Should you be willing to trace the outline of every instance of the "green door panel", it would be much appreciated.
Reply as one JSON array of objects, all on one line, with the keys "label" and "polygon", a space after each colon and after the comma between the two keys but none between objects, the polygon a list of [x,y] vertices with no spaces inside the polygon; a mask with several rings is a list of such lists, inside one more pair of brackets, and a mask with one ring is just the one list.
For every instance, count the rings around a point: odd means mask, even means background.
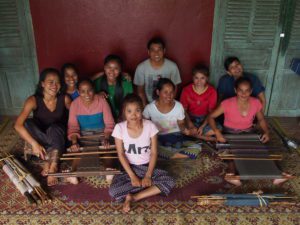
[{"label": "green door panel", "polygon": [[272,96],[270,104],[270,115],[287,116],[300,116],[300,76],[296,74],[290,69],[290,65],[293,58],[300,58],[300,1],[290,1],[290,7],[286,7],[286,15],[285,17],[288,22],[284,22],[283,32],[286,36],[282,40],[280,51],[278,58],[277,70],[275,74],[274,81],[274,85],[272,91]]},{"label": "green door panel", "polygon": [[1,96],[0,105],[0,114],[8,114],[13,115],[18,114],[21,109],[26,98],[33,93],[35,84],[37,81],[37,65],[31,18],[29,7],[29,1],[25,0],[1,0],[0,3],[0,98]]}]

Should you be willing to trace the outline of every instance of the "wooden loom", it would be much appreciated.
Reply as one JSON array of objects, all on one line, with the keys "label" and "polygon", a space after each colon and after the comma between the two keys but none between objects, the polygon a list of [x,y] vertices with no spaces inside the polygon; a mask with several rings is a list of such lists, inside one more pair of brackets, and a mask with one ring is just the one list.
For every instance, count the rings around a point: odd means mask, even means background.
[{"label": "wooden loom", "polygon": [[288,196],[284,194],[264,194],[260,191],[259,191],[247,194],[215,194],[209,195],[193,196],[190,198],[197,199],[197,204],[200,205],[215,205],[238,206],[260,206],[260,207],[272,205],[295,205],[297,201],[292,201],[297,199],[293,196]]},{"label": "wooden loom", "polygon": [[79,152],[71,152],[71,148],[67,149],[67,153],[63,154],[59,161],[63,161],[63,166],[62,172],[58,173],[49,173],[49,175],[56,177],[78,177],[99,176],[120,174],[122,172],[118,169],[119,165],[109,166],[109,169],[105,168],[107,166],[106,161],[110,160],[117,159],[117,152],[113,143],[111,139],[110,144],[108,148],[101,145],[104,138],[103,132],[96,135],[90,135],[81,137],[79,141],[80,145]]},{"label": "wooden loom", "polygon": [[276,179],[280,178],[289,179],[294,178],[294,176],[286,175],[279,169],[275,161],[281,161],[283,158],[282,154],[278,153],[283,149],[276,147],[271,147],[263,144],[260,140],[260,136],[257,134],[228,134],[224,135],[225,139],[229,142],[225,143],[217,143],[216,148],[218,152],[218,156],[223,160],[233,160],[235,168],[237,174],[226,174],[225,177],[226,180],[234,180],[238,179],[242,180],[265,179]]}]

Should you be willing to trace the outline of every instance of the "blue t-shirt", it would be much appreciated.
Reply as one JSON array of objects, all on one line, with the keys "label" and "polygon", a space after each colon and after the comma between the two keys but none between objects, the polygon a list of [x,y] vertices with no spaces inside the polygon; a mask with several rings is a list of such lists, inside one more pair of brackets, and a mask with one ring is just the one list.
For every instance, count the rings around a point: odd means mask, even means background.
[{"label": "blue t-shirt", "polygon": [[69,94],[70,97],[72,101],[76,99],[78,96],[79,98],[79,93],[77,89],[71,94]]},{"label": "blue t-shirt", "polygon": [[[234,89],[234,85],[235,81],[234,77],[227,74],[224,74],[219,80],[218,86],[217,88],[218,94],[222,96],[222,100],[224,100],[228,98],[236,96],[235,90]],[[265,89],[258,77],[252,74],[246,73],[244,73],[243,76],[249,78],[251,81],[253,89],[252,92],[251,96],[256,97],[262,92],[266,90]]]}]

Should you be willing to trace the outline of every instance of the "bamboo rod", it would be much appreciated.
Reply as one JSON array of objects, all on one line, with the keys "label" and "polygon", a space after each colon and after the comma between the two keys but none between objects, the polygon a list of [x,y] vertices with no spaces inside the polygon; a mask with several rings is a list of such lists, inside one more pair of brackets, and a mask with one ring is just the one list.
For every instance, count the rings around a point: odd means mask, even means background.
[{"label": "bamboo rod", "polygon": [[117,151],[106,151],[100,152],[102,151],[97,151],[95,152],[82,152],[66,153],[62,155],[65,156],[78,156],[89,155],[110,154],[117,153]]},{"label": "bamboo rod", "polygon": [[48,176],[59,177],[80,177],[95,176],[112,175],[121,174],[122,172],[118,170],[106,170],[104,171],[77,171],[73,172],[57,173],[49,173]]},{"label": "bamboo rod", "polygon": [[78,139],[89,139],[100,138],[98,139],[105,137],[104,133],[100,133],[98,134],[90,135],[82,136]]},{"label": "bamboo rod", "polygon": [[225,160],[248,160],[259,161],[257,160],[262,161],[280,161],[282,160],[282,156],[281,158],[279,157],[262,158],[250,157],[245,157],[239,156],[241,157],[235,156],[220,156],[219,155],[220,159]]},{"label": "bamboo rod", "polygon": [[[60,158],[61,161],[75,160],[79,160],[84,158],[76,157],[72,157],[70,158]],[[105,156],[101,157],[97,157],[100,159],[116,159],[119,157],[115,156]]]},{"label": "bamboo rod", "polygon": [[[241,176],[239,175],[225,175],[225,179],[232,180],[241,179]],[[281,178],[284,179],[291,179],[296,178],[296,176],[290,175],[286,176],[288,175],[282,175]],[[274,179],[278,179],[276,178],[271,178]],[[268,178],[266,175],[266,179]]]},{"label": "bamboo rod", "polygon": [[[90,146],[80,147],[79,150],[80,151],[97,150],[105,150],[116,149],[116,146],[114,145],[109,145],[109,147],[99,146]],[[67,148],[67,152],[71,152],[71,148]]]}]

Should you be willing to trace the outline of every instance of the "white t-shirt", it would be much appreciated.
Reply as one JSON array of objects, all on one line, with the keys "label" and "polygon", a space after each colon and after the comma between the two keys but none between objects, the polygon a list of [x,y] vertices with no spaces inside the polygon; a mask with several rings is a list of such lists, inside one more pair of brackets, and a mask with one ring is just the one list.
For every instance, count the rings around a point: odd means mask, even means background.
[{"label": "white t-shirt", "polygon": [[156,100],[146,106],[143,113],[144,118],[149,119],[156,125],[159,130],[159,134],[167,134],[175,132],[180,132],[180,129],[178,125],[177,120],[182,120],[185,118],[184,109],[181,103],[175,100],[175,104],[173,108],[170,112],[166,113],[161,113],[158,109],[155,104]]},{"label": "white t-shirt", "polygon": [[141,63],[137,66],[134,77],[134,84],[139,86],[144,85],[145,85],[145,91],[147,98],[148,101],[151,102],[153,101],[153,97],[159,78],[169,78],[176,85],[182,82],[181,81],[179,70],[176,64],[172,61],[165,58],[164,63],[161,68],[157,69],[155,69],[151,66],[149,58]]},{"label": "white t-shirt", "polygon": [[136,138],[133,138],[129,136],[127,126],[127,121],[122,122],[117,124],[114,129],[112,135],[114,137],[122,140],[125,152],[125,154],[130,164],[139,165],[145,164],[149,163],[151,152],[151,138],[157,134],[158,130],[155,125],[151,121],[143,119],[143,130],[140,136]]}]

